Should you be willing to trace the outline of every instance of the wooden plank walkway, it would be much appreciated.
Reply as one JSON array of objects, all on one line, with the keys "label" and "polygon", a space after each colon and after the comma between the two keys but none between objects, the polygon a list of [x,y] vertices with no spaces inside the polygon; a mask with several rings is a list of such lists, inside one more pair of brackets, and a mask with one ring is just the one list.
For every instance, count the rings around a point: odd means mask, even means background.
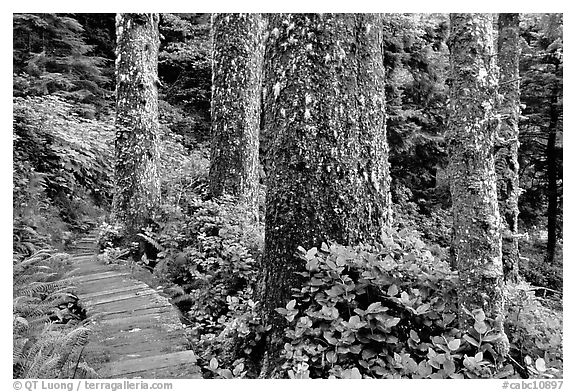
[{"label": "wooden plank walkway", "polygon": [[102,378],[198,378],[199,370],[196,364],[196,357],[192,351],[187,349],[188,343],[177,309],[172,306],[167,298],[146,284],[134,278],[128,269],[105,264],[96,258],[96,235],[90,234],[76,243],[71,252],[73,270],[70,275],[81,303],[86,310],[90,325],[94,331],[84,351],[84,356],[87,362],[92,365]]}]

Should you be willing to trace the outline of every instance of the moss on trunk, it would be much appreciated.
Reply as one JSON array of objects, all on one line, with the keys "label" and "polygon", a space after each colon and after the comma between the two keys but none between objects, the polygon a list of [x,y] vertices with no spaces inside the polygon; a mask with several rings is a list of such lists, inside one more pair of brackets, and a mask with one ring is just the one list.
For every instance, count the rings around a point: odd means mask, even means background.
[{"label": "moss on trunk", "polygon": [[118,14],[116,19],[117,39],[116,78],[116,97],[115,184],[113,203],[113,213],[116,220],[125,225],[128,240],[149,223],[158,207],[160,200],[160,182],[158,172],[159,151],[158,98],[158,83],[157,68],[159,41],[158,22],[159,18],[157,14]]},{"label": "moss on trunk", "polygon": [[[493,152],[498,123],[494,107],[498,84],[492,34],[492,14],[451,14],[450,51],[450,72],[451,76],[449,129],[446,135],[447,139],[453,208],[453,220],[454,234],[453,247],[461,285],[459,294],[460,320],[463,329],[467,329],[470,319],[463,310],[483,309],[488,318],[493,319],[496,330],[503,332],[503,309],[504,305],[503,288],[502,245],[496,185],[496,177]],[[507,352],[507,341],[505,338],[499,350],[502,355]]]},{"label": "moss on trunk", "polygon": [[283,322],[273,309],[286,306],[293,288],[298,288],[301,283],[297,272],[303,268],[303,262],[294,256],[299,245],[305,248],[320,247],[322,242],[331,241],[347,244],[377,241],[391,219],[390,202],[390,183],[385,125],[384,71],[381,51],[382,37],[380,16],[371,14],[284,14],[271,16],[265,67],[264,113],[265,127],[270,139],[270,150],[267,159],[266,241],[262,273],[262,300],[268,322],[278,328]]},{"label": "moss on trunk", "polygon": [[211,160],[209,176],[209,190],[213,197],[229,194],[239,197],[242,202],[246,203],[256,216],[258,212],[259,137],[263,59],[264,55],[264,37],[265,21],[261,14],[215,14],[212,18],[213,48],[212,72],[213,76],[211,113],[212,117],[212,131]]},{"label": "moss on trunk", "polygon": [[500,70],[499,85],[499,92],[501,96],[501,101],[498,108],[501,120],[496,143],[495,164],[497,175],[497,188],[500,214],[502,219],[502,246],[504,279],[509,281],[516,282],[518,278],[518,263],[519,259],[518,240],[518,228],[519,166],[518,162],[519,134],[518,124],[520,113],[520,88],[519,65],[520,54],[519,35],[519,13],[501,13],[498,18],[498,65]]}]

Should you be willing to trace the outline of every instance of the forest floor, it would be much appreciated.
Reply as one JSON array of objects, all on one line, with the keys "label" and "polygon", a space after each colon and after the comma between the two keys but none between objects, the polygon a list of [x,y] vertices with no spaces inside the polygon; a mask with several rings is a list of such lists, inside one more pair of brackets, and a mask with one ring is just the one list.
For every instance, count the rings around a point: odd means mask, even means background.
[{"label": "forest floor", "polygon": [[90,363],[102,378],[197,378],[197,372],[191,372],[197,356],[188,347],[185,329],[180,320],[179,311],[170,303],[168,299],[144,281],[151,281],[145,277],[147,273],[136,266],[132,267],[106,264],[98,258],[95,250],[96,238],[93,234],[79,240],[70,251],[72,258],[72,280],[77,288],[77,294],[86,312],[93,333],[83,353],[85,360]]}]

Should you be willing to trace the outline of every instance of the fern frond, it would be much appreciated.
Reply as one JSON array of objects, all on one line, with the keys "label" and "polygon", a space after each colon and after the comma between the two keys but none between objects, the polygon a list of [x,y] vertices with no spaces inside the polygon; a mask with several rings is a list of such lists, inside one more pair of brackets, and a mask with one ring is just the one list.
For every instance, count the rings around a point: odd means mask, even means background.
[{"label": "fern frond", "polygon": [[29,338],[14,338],[13,341],[13,362],[14,364],[22,362],[25,356],[27,345],[29,346],[30,340]]},{"label": "fern frond", "polygon": [[88,342],[89,337],[92,331],[88,328],[84,327],[74,329],[67,334],[59,351],[60,358],[57,364],[59,369],[63,367],[69,359],[73,351],[77,348],[84,347]]},{"label": "fern frond", "polygon": [[91,328],[84,327],[80,327],[73,330],[66,335],[65,345],[75,348],[76,347],[82,347],[86,345],[92,332]]},{"label": "fern frond", "polygon": [[172,303],[176,306],[181,303],[184,302],[194,302],[195,298],[192,295],[188,294],[182,294],[184,295],[179,295],[175,297],[172,299]]},{"label": "fern frond", "polygon": [[32,284],[28,287],[17,290],[17,295],[26,296],[33,296],[39,294],[44,295],[48,295],[58,290],[60,290],[68,286],[70,282],[63,280],[58,281],[50,282],[37,282]]},{"label": "fern frond", "polygon": [[99,378],[99,376],[97,372],[85,362],[83,362],[78,364],[77,368],[75,369],[75,373],[74,378],[85,379],[94,379]]},{"label": "fern frond", "polygon": [[39,349],[32,355],[27,358],[28,360],[24,367],[23,378],[43,378],[40,372],[42,365],[50,358],[40,346]]},{"label": "fern frond", "polygon": [[152,245],[156,248],[156,250],[160,251],[160,252],[164,250],[163,246],[157,242],[157,241],[150,237],[142,233],[138,233],[137,235],[142,238],[146,241]]},{"label": "fern frond", "polygon": [[53,375],[56,376],[59,372],[62,366],[60,363],[61,359],[59,355],[55,355],[46,360],[39,368],[38,373],[44,378],[48,378]]},{"label": "fern frond", "polygon": [[19,316],[15,316],[14,318],[13,316],[13,334],[17,335],[18,336],[22,335],[28,331],[30,327],[29,323],[28,322],[25,318]]},{"label": "fern frond", "polygon": [[40,272],[35,272],[29,275],[23,276],[19,276],[14,279],[14,284],[19,285],[24,284],[30,282],[45,282],[52,278],[54,278],[57,274],[53,272],[49,272],[39,271]]}]

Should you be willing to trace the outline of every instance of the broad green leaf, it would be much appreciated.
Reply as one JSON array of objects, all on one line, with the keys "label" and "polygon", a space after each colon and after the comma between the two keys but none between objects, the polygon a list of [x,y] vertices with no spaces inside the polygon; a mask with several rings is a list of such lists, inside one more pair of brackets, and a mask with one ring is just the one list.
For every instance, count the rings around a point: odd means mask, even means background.
[{"label": "broad green leaf", "polygon": [[425,377],[429,376],[432,372],[432,367],[428,364],[427,360],[422,360],[418,365],[418,372],[420,376]]},{"label": "broad green leaf", "polygon": [[480,334],[484,334],[487,330],[487,325],[482,321],[478,322],[477,321],[474,325],[474,329]]},{"label": "broad green leaf", "polygon": [[310,260],[311,259],[315,257],[317,253],[318,252],[316,247],[314,247],[312,248],[306,252],[306,259]]},{"label": "broad green leaf", "polygon": [[349,351],[354,354],[360,354],[360,353],[362,350],[362,346],[358,344],[357,345],[353,345],[349,347]]},{"label": "broad green leaf", "polygon": [[387,293],[387,295],[390,296],[394,297],[395,296],[398,294],[398,287],[394,284],[393,284],[388,288]]},{"label": "broad green leaf", "polygon": [[472,311],[473,316],[476,322],[482,322],[484,321],[486,317],[484,311],[481,309],[476,309]]},{"label": "broad green leaf", "polygon": [[455,351],[460,347],[461,341],[460,339],[454,339],[448,343],[448,347],[451,351]]},{"label": "broad green leaf", "polygon": [[468,341],[471,344],[476,347],[479,347],[479,342],[471,336],[467,334],[463,336],[464,340]]},{"label": "broad green leaf", "polygon": [[456,317],[454,314],[450,313],[446,313],[442,315],[442,317],[444,325],[447,325],[451,323]]},{"label": "broad green leaf", "polygon": [[380,302],[376,302],[369,305],[365,312],[367,314],[375,313],[384,312],[388,310],[388,308],[383,306],[382,305]]},{"label": "broad green leaf", "polygon": [[485,342],[493,342],[499,340],[502,336],[501,334],[497,333],[491,333],[487,335],[481,339]]},{"label": "broad green leaf", "polygon": [[403,291],[401,294],[400,298],[402,303],[406,305],[411,305],[411,303],[409,295],[407,292]]},{"label": "broad green leaf", "polygon": [[338,344],[338,340],[335,338],[334,338],[332,333],[328,331],[324,331],[323,334],[324,339],[330,344],[334,345]]},{"label": "broad green leaf", "polygon": [[306,269],[309,271],[318,271],[318,260],[315,258],[310,258],[312,259],[308,259],[306,265]]},{"label": "broad green leaf", "polygon": [[244,369],[244,363],[242,362],[236,366],[233,371],[233,374],[236,376],[240,375],[240,374]]},{"label": "broad green leaf", "polygon": [[544,359],[540,358],[538,358],[535,362],[535,366],[538,371],[540,372],[544,372],[546,371],[546,367]]},{"label": "broad green leaf", "polygon": [[337,360],[337,355],[334,351],[330,351],[326,353],[326,357],[327,361],[331,363],[335,363]]},{"label": "broad green leaf", "polygon": [[390,328],[397,325],[399,323],[400,319],[401,318],[390,318],[392,319],[388,319],[385,323],[385,327]]},{"label": "broad green leaf", "polygon": [[360,320],[360,317],[356,315],[352,316],[351,316],[348,322],[349,326],[354,329],[360,328],[363,324]]},{"label": "broad green leaf", "polygon": [[343,372],[343,376],[345,374],[347,375],[343,378],[356,379],[362,379],[362,376],[358,368],[354,367],[354,368],[346,370],[347,371]]},{"label": "broad green leaf", "polygon": [[290,310],[294,310],[296,304],[296,300],[292,299],[294,300],[289,301],[289,302],[286,307],[286,309]]},{"label": "broad green leaf", "polygon": [[209,365],[210,369],[215,370],[217,369],[219,364],[218,365],[218,360],[214,357],[210,360]]},{"label": "broad green leaf", "polygon": [[345,291],[344,289],[339,286],[334,286],[329,289],[330,290],[325,290],[326,294],[331,297],[336,297],[344,293]]},{"label": "broad green leaf", "polygon": [[430,304],[426,303],[419,306],[416,310],[416,314],[419,315],[420,315],[426,312],[430,309]]},{"label": "broad green leaf", "polygon": [[454,373],[456,369],[454,362],[450,359],[444,362],[443,367],[447,375],[450,375]]},{"label": "broad green leaf", "polygon": [[377,355],[377,352],[371,349],[364,349],[362,352],[362,358],[365,360],[372,358]]}]

